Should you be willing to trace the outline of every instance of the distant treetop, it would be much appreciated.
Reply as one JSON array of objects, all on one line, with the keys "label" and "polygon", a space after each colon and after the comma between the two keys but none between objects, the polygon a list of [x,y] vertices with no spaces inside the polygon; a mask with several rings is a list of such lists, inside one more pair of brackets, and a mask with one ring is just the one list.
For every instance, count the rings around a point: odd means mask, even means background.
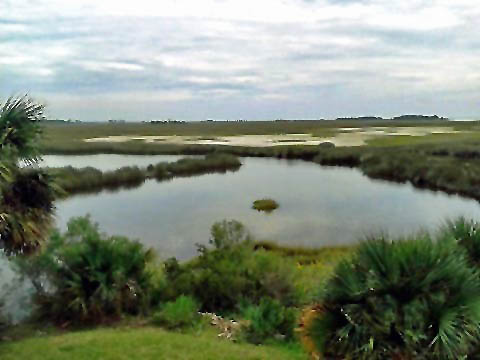
[{"label": "distant treetop", "polygon": [[403,115],[396,117],[392,118],[392,120],[448,120],[448,118],[442,117],[440,117],[436,115],[431,116],[419,115]]}]

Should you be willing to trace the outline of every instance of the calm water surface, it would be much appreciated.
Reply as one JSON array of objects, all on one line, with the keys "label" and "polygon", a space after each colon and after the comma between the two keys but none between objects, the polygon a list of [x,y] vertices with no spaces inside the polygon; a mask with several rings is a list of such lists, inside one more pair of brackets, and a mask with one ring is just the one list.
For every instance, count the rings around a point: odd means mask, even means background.
[{"label": "calm water surface", "polygon": [[[332,167],[323,167],[309,162],[254,158],[242,158],[243,165],[238,172],[225,174],[212,174],[158,183],[152,180],[133,190],[123,190],[115,193],[103,192],[99,194],[73,197],[57,204],[57,223],[63,229],[70,217],[88,214],[100,225],[102,230],[110,234],[120,234],[139,239],[144,243],[155,248],[163,257],[174,256],[184,260],[195,255],[195,243],[208,243],[210,226],[216,221],[224,219],[235,219],[245,224],[256,238],[275,241],[282,244],[313,246],[354,244],[361,237],[374,232],[385,231],[395,236],[407,234],[423,228],[433,230],[446,219],[462,215],[480,219],[480,207],[477,201],[441,193],[415,189],[409,185],[370,180],[355,169]],[[143,166],[161,161],[179,159],[171,156],[143,156],[97,155],[93,156],[47,156],[44,161],[49,165],[94,166],[104,170],[122,166],[138,164]],[[281,207],[269,215],[251,209],[252,201],[264,197],[273,197]]]}]

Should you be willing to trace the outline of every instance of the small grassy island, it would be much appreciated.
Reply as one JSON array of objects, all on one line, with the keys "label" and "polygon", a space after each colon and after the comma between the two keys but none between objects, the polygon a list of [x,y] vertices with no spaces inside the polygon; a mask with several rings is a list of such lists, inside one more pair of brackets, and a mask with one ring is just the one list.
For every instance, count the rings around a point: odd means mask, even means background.
[{"label": "small grassy island", "polygon": [[279,207],[279,205],[275,200],[267,198],[263,199],[262,199],[254,201],[253,204],[252,208],[258,211],[271,212]]}]

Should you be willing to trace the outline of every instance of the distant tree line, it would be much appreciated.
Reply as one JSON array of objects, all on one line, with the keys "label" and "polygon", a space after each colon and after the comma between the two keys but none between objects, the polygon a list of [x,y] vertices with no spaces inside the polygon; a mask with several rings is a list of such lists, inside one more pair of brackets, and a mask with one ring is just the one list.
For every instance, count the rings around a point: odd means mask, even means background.
[{"label": "distant tree line", "polygon": [[366,121],[379,120],[406,121],[404,120],[413,121],[436,120],[448,120],[450,119],[444,117],[440,117],[437,115],[430,116],[426,115],[400,115],[402,116],[398,116],[390,118],[386,118],[373,116],[351,117],[341,117],[334,119],[337,120],[361,120]]}]

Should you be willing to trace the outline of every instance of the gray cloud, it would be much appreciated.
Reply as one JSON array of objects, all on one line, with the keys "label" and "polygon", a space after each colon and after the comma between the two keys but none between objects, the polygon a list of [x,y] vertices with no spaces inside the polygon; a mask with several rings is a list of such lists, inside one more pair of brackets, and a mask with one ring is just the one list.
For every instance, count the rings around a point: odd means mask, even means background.
[{"label": "gray cloud", "polygon": [[[98,120],[114,116],[140,120],[154,118],[175,117],[195,120],[206,118],[314,118],[373,114],[386,116],[409,112],[436,113],[453,117],[478,117],[478,108],[473,99],[480,97],[480,44],[477,38],[479,8],[474,0],[460,0],[453,5],[445,0],[415,1],[409,7],[402,2],[385,4],[379,0],[361,1],[315,1],[293,0],[280,3],[267,1],[248,19],[241,8],[220,7],[216,15],[200,8],[178,10],[173,6],[155,9],[152,1],[141,0],[137,7],[103,7],[92,1],[60,2],[45,11],[45,0],[11,2],[6,0],[7,15],[0,17],[0,93],[3,98],[13,93],[29,91],[33,95],[48,102],[51,116]],[[253,5],[247,0],[243,6]]]}]

